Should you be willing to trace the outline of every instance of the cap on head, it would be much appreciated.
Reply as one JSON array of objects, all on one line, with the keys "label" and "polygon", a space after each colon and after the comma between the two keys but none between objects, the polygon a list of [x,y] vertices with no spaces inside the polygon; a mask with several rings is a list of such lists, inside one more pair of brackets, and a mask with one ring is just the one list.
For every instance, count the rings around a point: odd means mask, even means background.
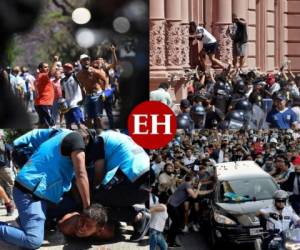
[{"label": "cap on head", "polygon": [[285,101],[287,100],[286,96],[282,95],[277,95],[275,98],[276,100]]},{"label": "cap on head", "polygon": [[87,54],[84,54],[80,55],[80,60],[86,59],[86,58],[90,59],[90,58]]},{"label": "cap on head", "polygon": [[300,165],[300,156],[298,156],[291,162],[295,165]]},{"label": "cap on head", "polygon": [[63,68],[69,69],[73,70],[73,65],[71,63],[67,63],[63,65]]},{"label": "cap on head", "polygon": [[272,139],[271,137],[270,143],[278,143],[277,139],[273,137]]}]

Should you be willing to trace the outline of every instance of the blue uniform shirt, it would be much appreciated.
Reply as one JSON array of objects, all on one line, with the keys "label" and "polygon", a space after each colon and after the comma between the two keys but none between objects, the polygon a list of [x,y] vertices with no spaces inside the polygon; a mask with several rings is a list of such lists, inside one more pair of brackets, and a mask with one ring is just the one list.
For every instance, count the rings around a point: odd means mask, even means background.
[{"label": "blue uniform shirt", "polygon": [[292,124],[296,122],[297,120],[297,118],[296,113],[289,108],[285,108],[283,111],[279,111],[273,108],[267,116],[267,122],[271,123],[270,124],[270,127],[275,128],[283,129],[287,129],[291,128]]}]

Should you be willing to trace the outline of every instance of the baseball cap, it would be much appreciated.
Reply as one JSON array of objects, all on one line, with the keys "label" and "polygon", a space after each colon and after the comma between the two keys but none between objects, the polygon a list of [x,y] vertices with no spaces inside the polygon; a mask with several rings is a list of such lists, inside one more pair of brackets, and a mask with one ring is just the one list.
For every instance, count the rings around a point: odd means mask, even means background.
[{"label": "baseball cap", "polygon": [[279,100],[282,101],[283,101],[287,99],[286,96],[282,95],[278,95],[274,98]]},{"label": "baseball cap", "polygon": [[271,137],[270,143],[278,143],[277,139],[273,137],[272,139]]},{"label": "baseball cap", "polygon": [[295,165],[300,165],[300,156],[298,156],[291,162]]},{"label": "baseball cap", "polygon": [[73,65],[71,63],[67,63],[63,65],[63,68],[66,68],[73,69]]},{"label": "baseball cap", "polygon": [[81,55],[80,56],[80,60],[82,60],[86,58],[90,58],[87,54],[83,54]]}]

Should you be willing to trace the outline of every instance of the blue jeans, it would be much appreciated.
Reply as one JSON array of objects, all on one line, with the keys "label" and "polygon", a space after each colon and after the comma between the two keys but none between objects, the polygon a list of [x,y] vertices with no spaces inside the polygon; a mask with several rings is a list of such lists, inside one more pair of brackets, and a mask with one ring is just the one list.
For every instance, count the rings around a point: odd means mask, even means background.
[{"label": "blue jeans", "polygon": [[35,249],[39,248],[42,244],[44,237],[44,228],[46,216],[46,201],[35,200],[30,194],[24,193],[18,189],[14,187],[13,194],[14,199],[19,215],[19,220],[20,228],[10,226],[6,223],[0,222],[0,240],[4,241],[10,244],[16,245],[28,249]]},{"label": "blue jeans", "polygon": [[85,112],[87,116],[88,119],[95,119],[99,117],[101,117],[101,102],[100,100],[101,92],[97,93],[93,94],[95,95],[87,95],[85,98]]},{"label": "blue jeans", "polygon": [[100,113],[102,117],[103,113],[103,109],[105,109],[108,119],[109,123],[109,127],[110,129],[114,128],[114,123],[113,119],[112,106],[113,105],[112,101],[112,97],[109,97],[104,100],[106,101],[100,101],[101,106],[100,107]]},{"label": "blue jeans", "polygon": [[154,229],[150,228],[149,232],[149,236],[150,240],[149,239],[150,245],[150,250],[156,250],[156,248],[158,245],[160,249],[163,250],[167,250],[168,248],[168,247],[167,243],[162,233]]}]

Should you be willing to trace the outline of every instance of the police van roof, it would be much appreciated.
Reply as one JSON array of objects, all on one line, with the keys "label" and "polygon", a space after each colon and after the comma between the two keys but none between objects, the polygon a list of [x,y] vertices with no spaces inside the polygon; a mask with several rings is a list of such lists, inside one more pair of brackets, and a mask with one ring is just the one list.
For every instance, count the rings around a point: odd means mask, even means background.
[{"label": "police van roof", "polygon": [[236,162],[228,162],[216,164],[216,171],[218,180],[222,181],[225,180],[232,180],[248,178],[270,177],[270,175],[263,170],[253,161],[238,161]]}]

